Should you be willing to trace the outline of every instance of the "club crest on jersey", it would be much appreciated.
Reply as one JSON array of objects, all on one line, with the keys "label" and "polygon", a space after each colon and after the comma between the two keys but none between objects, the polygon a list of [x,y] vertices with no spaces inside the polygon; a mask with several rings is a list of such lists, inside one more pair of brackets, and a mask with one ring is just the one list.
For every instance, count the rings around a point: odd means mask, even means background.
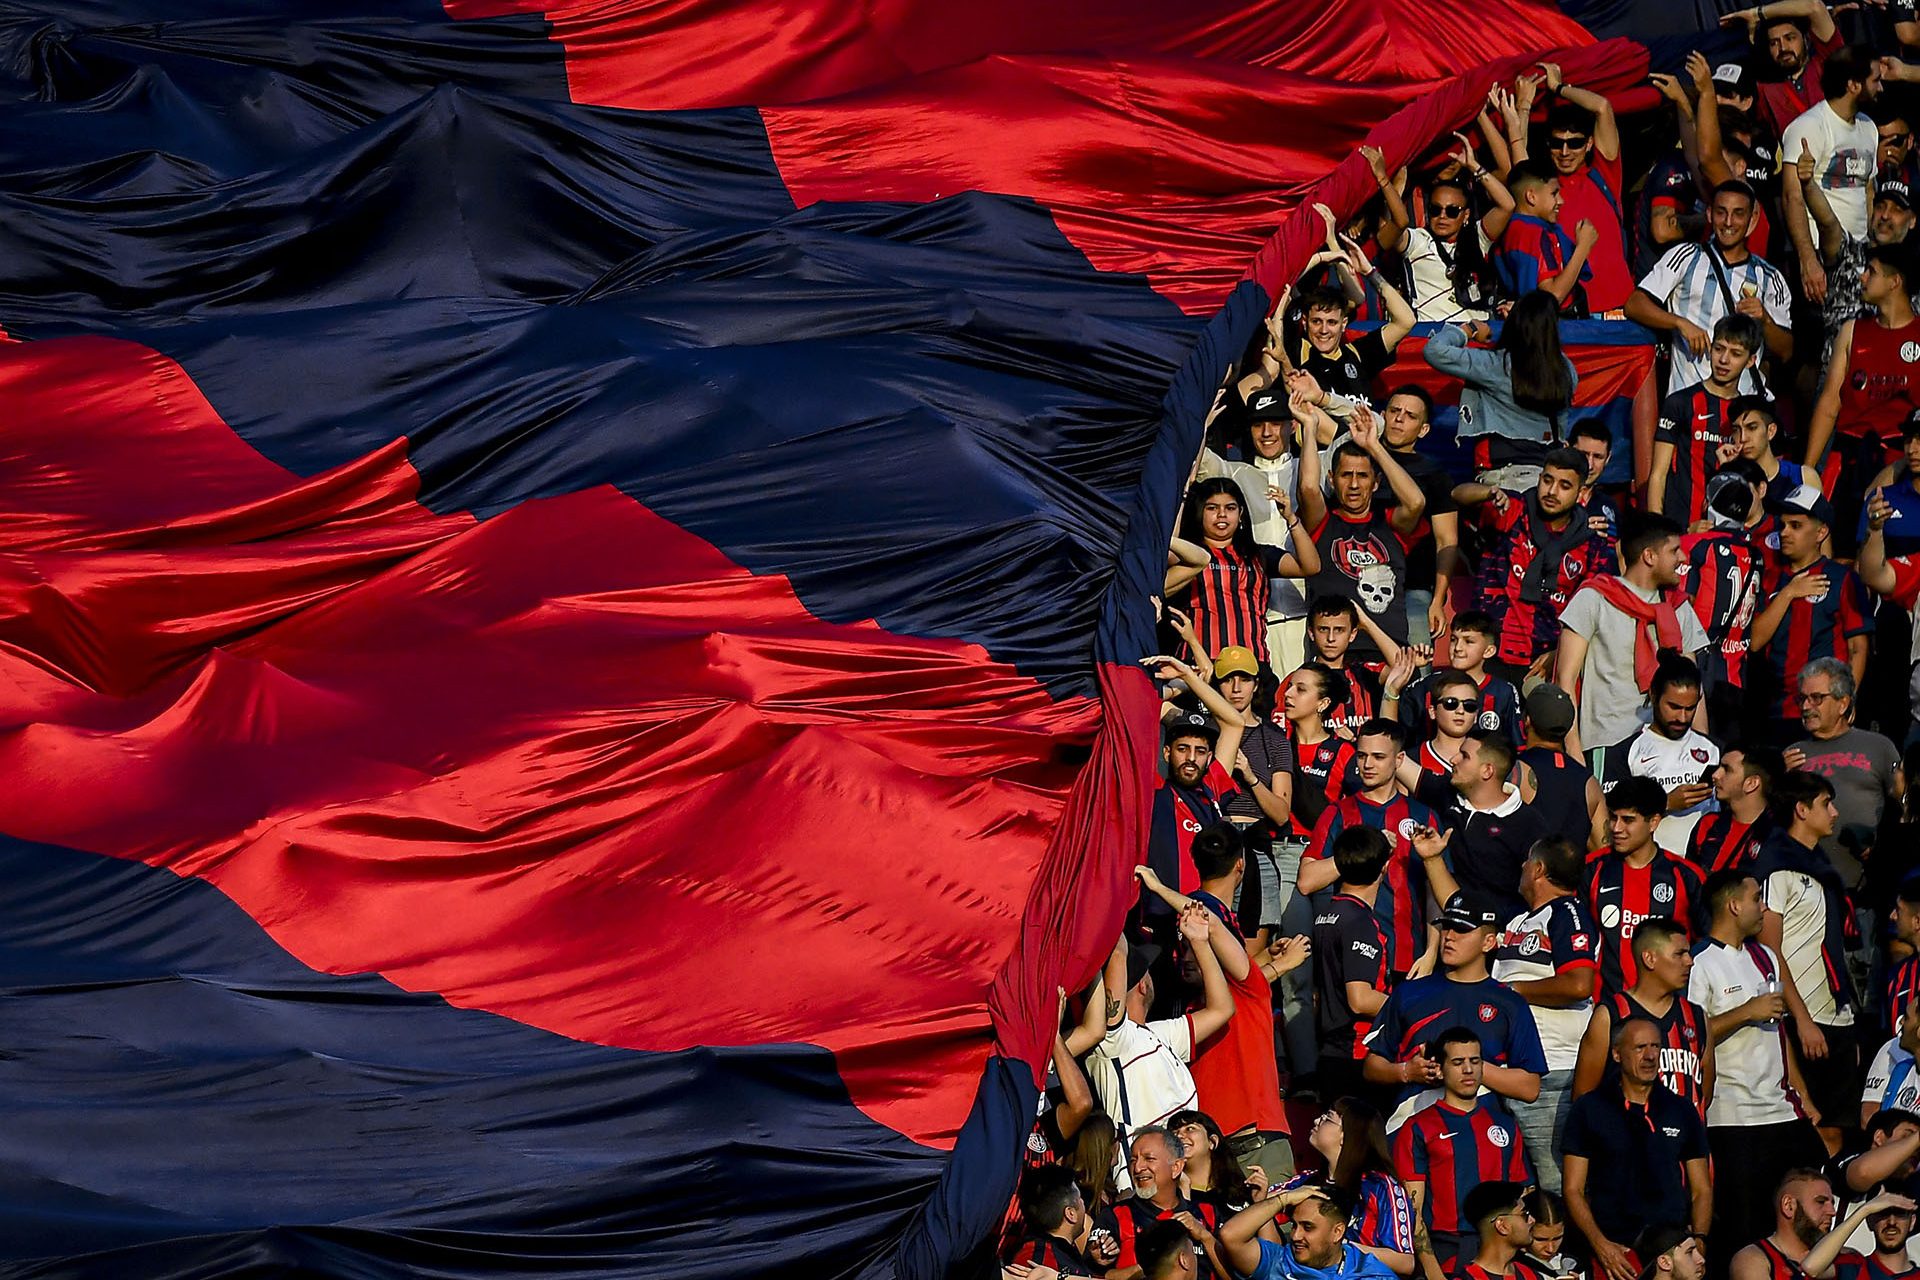
[{"label": "club crest on jersey", "polygon": [[1367,570],[1379,566],[1390,566],[1391,562],[1387,549],[1377,537],[1370,535],[1358,536],[1343,536],[1335,539],[1330,549],[1331,558],[1335,567],[1346,576],[1359,580]]},{"label": "club crest on jersey", "polygon": [[1655,901],[1663,903],[1670,903],[1674,897],[1673,887],[1669,884],[1659,884],[1652,887],[1652,896]]},{"label": "club crest on jersey", "polygon": [[1498,1013],[1496,1007],[1488,1003],[1482,1003],[1478,1009],[1478,1018],[1484,1023],[1490,1023],[1494,1021]]},{"label": "club crest on jersey", "polygon": [[1690,750],[1690,754],[1696,762],[1703,764],[1707,763],[1709,756],[1709,752],[1703,748],[1695,747]]},{"label": "club crest on jersey", "polygon": [[1418,824],[1409,816],[1401,820],[1397,827],[1398,834],[1403,839],[1411,841]]},{"label": "club crest on jersey", "polygon": [[1524,956],[1530,956],[1538,954],[1543,948],[1543,938],[1537,933],[1528,933],[1518,944],[1518,952]]},{"label": "club crest on jersey", "polygon": [[1477,719],[1477,726],[1484,730],[1494,730],[1500,728],[1500,718],[1497,712],[1489,710],[1480,713]]},{"label": "club crest on jersey", "polygon": [[1489,1128],[1488,1133],[1488,1140],[1495,1146],[1503,1149],[1509,1146],[1511,1141],[1511,1136],[1508,1130],[1501,1126],[1496,1125]]},{"label": "club crest on jersey", "polygon": [[1920,360],[1920,342],[1907,341],[1902,343],[1899,349],[1900,358],[1905,362],[1912,363]]}]

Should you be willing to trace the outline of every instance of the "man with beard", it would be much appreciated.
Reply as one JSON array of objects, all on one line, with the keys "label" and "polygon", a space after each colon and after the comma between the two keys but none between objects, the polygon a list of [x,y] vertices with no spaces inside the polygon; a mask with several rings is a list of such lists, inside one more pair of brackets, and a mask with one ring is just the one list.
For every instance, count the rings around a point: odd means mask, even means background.
[{"label": "man with beard", "polygon": [[[1712,372],[1710,361],[1711,336],[1722,319],[1737,313],[1761,324],[1765,348],[1781,361],[1792,354],[1791,297],[1785,275],[1749,248],[1749,237],[1758,205],[1753,188],[1737,179],[1716,186],[1708,206],[1710,234],[1705,243],[1687,242],[1670,247],[1643,278],[1626,304],[1627,317],[1669,337],[1673,364],[1667,385],[1676,389],[1705,381]],[[1758,394],[1763,388],[1756,366],[1741,370],[1738,385],[1743,394]]]},{"label": "man with beard", "polygon": [[1819,72],[1822,101],[1810,107],[1782,131],[1782,149],[1790,162],[1782,175],[1786,228],[1797,255],[1804,292],[1810,303],[1824,303],[1827,289],[1826,273],[1817,249],[1818,233],[1796,163],[1804,151],[1811,153],[1814,175],[1811,181],[1819,186],[1845,234],[1864,241],[1868,233],[1879,135],[1867,111],[1881,93],[1882,69],[1859,47],[1844,47],[1827,56]]},{"label": "man with beard", "polygon": [[1500,621],[1497,673],[1519,686],[1530,664],[1544,670],[1561,633],[1560,611],[1583,581],[1610,566],[1610,553],[1588,524],[1586,510],[1577,501],[1587,479],[1587,458],[1570,448],[1555,448],[1546,454],[1535,490],[1525,496],[1468,484],[1455,489],[1460,501],[1485,501],[1481,517],[1486,547],[1478,574],[1482,609]]},{"label": "man with beard", "polygon": [[1136,1129],[1132,1135],[1130,1165],[1133,1195],[1115,1205],[1114,1213],[1120,1250],[1116,1265],[1120,1270],[1139,1265],[1139,1247],[1143,1238],[1158,1222],[1179,1222],[1202,1254],[1196,1273],[1196,1280],[1206,1280],[1230,1274],[1222,1264],[1214,1229],[1218,1224],[1211,1207],[1183,1194],[1180,1183],[1185,1169],[1185,1148],[1179,1137],[1156,1123]]},{"label": "man with beard", "polygon": [[[1252,1280],[1393,1280],[1393,1274],[1385,1264],[1346,1239],[1353,1208],[1350,1198],[1327,1183],[1310,1183],[1268,1196],[1234,1215],[1220,1230],[1221,1250],[1238,1274],[1247,1275]],[[1292,1233],[1287,1245],[1261,1239],[1258,1233],[1284,1213],[1291,1217]]]},{"label": "man with beard", "polygon": [[1699,667],[1682,657],[1662,659],[1651,686],[1652,721],[1618,744],[1591,753],[1590,762],[1603,787],[1628,776],[1653,779],[1666,794],[1669,819],[1662,823],[1662,835],[1671,852],[1684,848],[1684,837],[1689,828],[1673,821],[1702,814],[1709,808],[1713,789],[1707,780],[1718,763],[1721,748],[1696,728],[1703,695]]},{"label": "man with beard", "polygon": [[[1919,1274],[1906,1247],[1915,1227],[1915,1205],[1912,1199],[1899,1193],[1883,1191],[1862,1200],[1810,1250],[1801,1264],[1802,1274],[1822,1280],[1831,1273],[1838,1280],[1906,1280]],[[1856,1242],[1864,1227],[1872,1243],[1858,1242],[1872,1252],[1863,1255],[1847,1247]]]},{"label": "man with beard", "polygon": [[1620,544],[1621,575],[1595,575],[1587,579],[1562,610],[1555,679],[1581,709],[1575,736],[1569,736],[1569,748],[1578,752],[1584,742],[1597,745],[1621,742],[1637,729],[1647,692],[1653,685],[1663,650],[1690,658],[1707,648],[1708,638],[1690,603],[1668,598],[1680,581],[1680,530],[1673,522],[1655,514],[1641,517]]},{"label": "man with beard", "polygon": [[1773,1197],[1774,1227],[1772,1233],[1742,1248],[1732,1259],[1729,1271],[1731,1280],[1774,1280],[1802,1275],[1801,1264],[1834,1224],[1838,1205],[1832,1186],[1823,1174],[1810,1167],[1790,1169],[1781,1181]]},{"label": "man with beard", "polygon": [[1816,102],[1826,58],[1841,48],[1836,27],[1823,0],[1774,0],[1766,4],[1722,16],[1722,26],[1744,22],[1756,47],[1763,50],[1778,77],[1758,85],[1759,110],[1777,135]]}]

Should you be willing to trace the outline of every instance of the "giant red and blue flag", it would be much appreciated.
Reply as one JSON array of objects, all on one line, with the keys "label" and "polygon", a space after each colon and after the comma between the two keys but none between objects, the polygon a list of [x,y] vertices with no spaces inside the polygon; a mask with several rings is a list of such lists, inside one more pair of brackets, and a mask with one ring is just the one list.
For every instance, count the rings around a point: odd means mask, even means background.
[{"label": "giant red and blue flag", "polygon": [[977,3],[669,0],[9,1],[0,14],[0,761],[0,1008],[0,1274],[11,1276],[937,1276],[978,1257],[1012,1190],[1053,1032],[1056,988],[1087,983],[1127,909],[1153,787],[1156,694],[1142,670],[1174,507],[1216,386],[1318,234],[1307,201],[1353,210],[1372,190],[1354,148],[1368,136],[1405,164],[1469,119],[1492,82],[1552,52],[1581,83],[1621,94],[1644,82],[1649,53],[1536,0],[1476,3]]}]

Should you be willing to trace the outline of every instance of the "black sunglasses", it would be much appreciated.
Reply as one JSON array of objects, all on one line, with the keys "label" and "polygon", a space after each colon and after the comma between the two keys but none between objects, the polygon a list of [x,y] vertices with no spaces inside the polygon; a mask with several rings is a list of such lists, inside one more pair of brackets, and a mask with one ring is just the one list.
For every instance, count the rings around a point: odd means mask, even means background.
[{"label": "black sunglasses", "polygon": [[1435,204],[1432,211],[1437,215],[1453,217],[1459,216],[1466,212],[1467,206],[1455,204]]},{"label": "black sunglasses", "polygon": [[1575,150],[1587,145],[1589,138],[1583,134],[1569,137],[1555,137],[1550,140],[1550,150]]},{"label": "black sunglasses", "polygon": [[1891,145],[1904,145],[1911,140],[1912,136],[1911,132],[1897,132],[1892,134],[1883,134],[1879,136],[1880,143]]},{"label": "black sunglasses", "polygon": [[1437,706],[1448,711],[1456,711],[1463,710],[1474,711],[1479,709],[1482,702],[1478,699],[1468,699],[1450,696],[1437,699]]}]

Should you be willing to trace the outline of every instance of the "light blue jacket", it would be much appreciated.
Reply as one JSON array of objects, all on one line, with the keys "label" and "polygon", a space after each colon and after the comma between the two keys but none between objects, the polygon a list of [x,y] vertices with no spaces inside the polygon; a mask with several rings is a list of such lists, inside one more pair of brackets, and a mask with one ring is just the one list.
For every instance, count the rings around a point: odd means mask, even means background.
[{"label": "light blue jacket", "polygon": [[[1425,358],[1434,369],[1461,379],[1466,385],[1460,402],[1459,437],[1498,436],[1509,440],[1550,445],[1555,438],[1552,422],[1545,416],[1522,407],[1513,400],[1507,355],[1502,351],[1470,347],[1461,326],[1448,324],[1436,331],[1426,343]],[[1564,441],[1570,428],[1569,413],[1561,414],[1558,439]],[[1570,359],[1565,362],[1576,387],[1578,375]]]}]

